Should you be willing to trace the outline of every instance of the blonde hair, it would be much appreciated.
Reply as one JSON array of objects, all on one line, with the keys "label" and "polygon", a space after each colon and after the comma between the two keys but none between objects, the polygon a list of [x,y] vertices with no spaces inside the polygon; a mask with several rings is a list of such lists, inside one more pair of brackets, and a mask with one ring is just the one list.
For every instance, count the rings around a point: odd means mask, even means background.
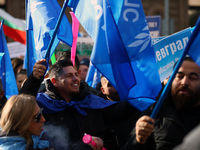
[{"label": "blonde hair", "polygon": [[0,125],[2,129],[2,132],[6,133],[7,136],[9,132],[16,132],[21,136],[25,137],[27,141],[27,143],[28,147],[31,143],[31,135],[27,130],[30,124],[33,119],[35,109],[36,105],[36,99],[34,96],[22,94],[20,95],[16,95],[9,98],[2,111],[1,119],[0,121]]}]

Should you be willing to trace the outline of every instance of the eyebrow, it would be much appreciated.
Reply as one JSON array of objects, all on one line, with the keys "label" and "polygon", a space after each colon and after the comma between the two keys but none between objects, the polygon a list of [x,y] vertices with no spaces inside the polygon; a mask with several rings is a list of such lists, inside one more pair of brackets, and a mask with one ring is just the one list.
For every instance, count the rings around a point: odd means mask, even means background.
[{"label": "eyebrow", "polygon": [[[195,72],[191,72],[190,71],[189,76],[192,75],[194,75],[198,77],[199,79],[199,74]],[[176,74],[185,74],[183,72],[179,72]]]},{"label": "eyebrow", "polygon": [[64,76],[71,75],[76,74],[74,75],[78,74],[78,72],[74,72],[72,73],[68,73],[61,75]]},{"label": "eyebrow", "polygon": [[194,75],[198,77],[199,79],[199,74],[195,72],[192,72],[188,75]]}]

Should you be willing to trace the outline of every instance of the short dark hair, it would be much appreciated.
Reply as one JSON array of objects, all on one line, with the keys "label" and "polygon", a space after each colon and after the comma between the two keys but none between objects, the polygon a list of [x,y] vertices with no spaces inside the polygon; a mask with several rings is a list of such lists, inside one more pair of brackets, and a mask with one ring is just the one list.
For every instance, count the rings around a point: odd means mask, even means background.
[{"label": "short dark hair", "polygon": [[[71,51],[65,51],[61,53],[58,58],[57,61],[65,59],[71,61]],[[78,57],[76,54],[75,59],[75,65],[78,71],[80,64],[80,62]]]},{"label": "short dark hair", "polygon": [[80,65],[85,65],[89,67],[90,61],[88,58],[83,58],[80,63]]},{"label": "short dark hair", "polygon": [[[188,61],[195,62],[189,55],[186,55],[184,59],[184,61]],[[177,60],[174,65],[173,68],[173,70],[178,62],[178,60]]]},{"label": "short dark hair", "polygon": [[17,74],[17,75],[20,74],[27,74],[27,70],[25,69],[20,69],[20,70]]},{"label": "short dark hair", "polygon": [[64,59],[60,60],[54,63],[50,68],[49,73],[49,77],[51,78],[52,77],[56,77],[56,78],[60,76],[62,73],[62,68],[65,67],[69,66],[73,66],[72,62],[69,60]]},{"label": "short dark hair", "polygon": [[16,76],[18,70],[17,70],[19,66],[22,66],[23,64],[23,60],[19,58],[13,58],[11,61],[13,69],[15,76]]}]

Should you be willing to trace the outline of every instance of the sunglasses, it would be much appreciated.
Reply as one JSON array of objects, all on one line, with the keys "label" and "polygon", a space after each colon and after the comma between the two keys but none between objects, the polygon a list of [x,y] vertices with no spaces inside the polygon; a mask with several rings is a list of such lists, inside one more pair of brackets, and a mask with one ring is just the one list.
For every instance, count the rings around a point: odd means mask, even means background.
[{"label": "sunglasses", "polygon": [[34,118],[34,121],[36,121],[36,123],[39,123],[43,114],[42,111],[43,111],[43,107],[42,109],[41,107],[40,112],[37,113]]}]

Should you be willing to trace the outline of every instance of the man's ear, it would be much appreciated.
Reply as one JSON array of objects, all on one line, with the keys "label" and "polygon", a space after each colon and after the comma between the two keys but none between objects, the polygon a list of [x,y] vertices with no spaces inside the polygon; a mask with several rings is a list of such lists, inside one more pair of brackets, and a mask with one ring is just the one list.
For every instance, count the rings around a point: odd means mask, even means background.
[{"label": "man's ear", "polygon": [[52,84],[56,87],[57,87],[56,79],[54,78],[49,79],[51,80]]},{"label": "man's ear", "polygon": [[77,72],[78,72],[79,75],[81,72],[81,70],[79,68]]},{"label": "man's ear", "polygon": [[103,94],[105,94],[104,88],[102,87],[100,88]]}]

